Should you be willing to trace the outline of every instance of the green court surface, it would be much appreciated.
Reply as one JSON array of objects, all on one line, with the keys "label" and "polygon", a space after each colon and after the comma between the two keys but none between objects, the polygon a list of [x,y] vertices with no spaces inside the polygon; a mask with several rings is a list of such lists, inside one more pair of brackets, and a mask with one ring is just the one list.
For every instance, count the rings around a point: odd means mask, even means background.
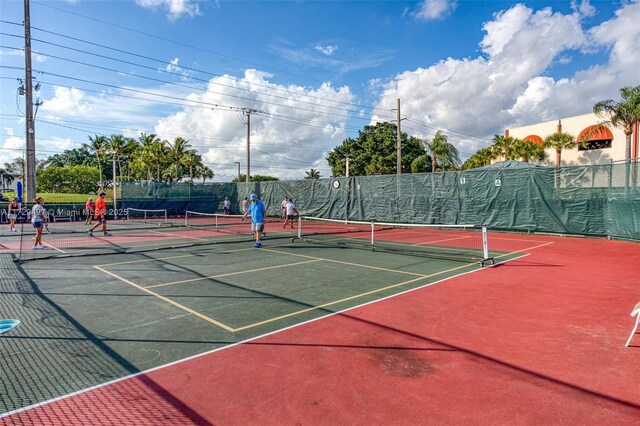
[{"label": "green court surface", "polygon": [[[0,413],[10,411],[229,345],[333,313],[438,282],[453,276],[482,269],[479,264],[409,255],[315,245],[303,242],[270,241],[262,249],[255,249],[248,243],[230,244],[134,254],[54,259],[17,264],[6,255],[2,258],[1,281],[2,300],[0,317],[17,318],[23,322],[13,333],[3,335],[0,373],[2,381]],[[504,260],[517,255],[492,254]]]}]

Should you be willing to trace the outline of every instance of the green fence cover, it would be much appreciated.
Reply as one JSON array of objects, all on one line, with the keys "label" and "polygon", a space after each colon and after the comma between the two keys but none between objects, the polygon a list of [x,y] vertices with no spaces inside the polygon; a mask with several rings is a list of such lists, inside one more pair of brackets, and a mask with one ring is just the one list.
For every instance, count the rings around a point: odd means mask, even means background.
[{"label": "green fence cover", "polygon": [[314,180],[256,182],[252,183],[166,184],[131,182],[123,184],[121,195],[124,207],[167,209],[170,215],[182,215],[187,210],[210,212],[221,211],[224,197],[231,197],[233,211],[239,213],[242,199],[255,193],[264,201],[269,215],[278,216],[283,196],[290,196],[302,215],[354,220],[413,223],[450,224],[479,224],[498,230],[606,236],[623,239],[640,240],[640,169],[637,161],[603,165],[573,166],[556,168],[509,162],[507,167],[500,164],[472,170],[452,172],[331,178]]}]

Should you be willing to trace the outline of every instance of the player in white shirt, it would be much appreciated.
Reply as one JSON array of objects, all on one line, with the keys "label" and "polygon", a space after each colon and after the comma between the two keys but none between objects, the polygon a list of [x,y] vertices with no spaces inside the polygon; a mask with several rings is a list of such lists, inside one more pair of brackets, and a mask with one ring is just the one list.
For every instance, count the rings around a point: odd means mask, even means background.
[{"label": "player in white shirt", "polygon": [[290,222],[290,227],[294,229],[294,218],[296,214],[299,218],[299,213],[293,203],[293,199],[288,199],[286,204],[285,205],[284,209],[286,217],[286,219],[284,223],[283,228],[286,228],[288,222],[289,224]]},{"label": "player in white shirt", "polygon": [[281,202],[282,218],[286,219],[286,205],[289,201],[289,197],[287,196],[285,196],[284,200]]}]

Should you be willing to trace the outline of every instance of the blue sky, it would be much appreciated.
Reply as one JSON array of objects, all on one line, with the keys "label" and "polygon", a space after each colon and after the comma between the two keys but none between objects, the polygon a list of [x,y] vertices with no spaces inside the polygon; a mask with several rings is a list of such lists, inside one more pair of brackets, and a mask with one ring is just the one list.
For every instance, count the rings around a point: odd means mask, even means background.
[{"label": "blue sky", "polygon": [[[251,116],[251,173],[274,175],[284,179],[301,178],[312,166],[328,177],[327,153],[370,123],[395,120],[396,99],[401,98],[402,130],[415,137],[430,138],[440,128],[459,149],[463,159],[489,144],[492,136],[506,128],[587,113],[599,99],[618,98],[620,87],[639,84],[640,3],[636,1],[390,1],[320,1],[72,0],[30,0],[34,78],[42,85],[36,96],[43,102],[37,113],[36,130],[38,158],[81,146],[92,135],[156,133],[167,141],[182,135],[201,153],[220,181],[229,181],[236,174],[236,161],[246,164],[246,128],[241,107],[259,111]],[[23,0],[1,0],[0,69],[1,107],[0,164],[22,154],[24,146],[24,97],[16,96],[19,78],[24,79]]]}]

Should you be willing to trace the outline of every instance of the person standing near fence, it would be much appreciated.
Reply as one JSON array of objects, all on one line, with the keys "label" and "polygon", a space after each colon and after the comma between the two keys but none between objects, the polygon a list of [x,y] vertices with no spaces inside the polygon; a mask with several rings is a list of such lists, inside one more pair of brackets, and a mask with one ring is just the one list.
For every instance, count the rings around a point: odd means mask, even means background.
[{"label": "person standing near fence", "polygon": [[244,213],[242,220],[245,220],[247,215],[251,213],[252,222],[251,226],[252,230],[255,234],[256,241],[254,247],[258,248],[261,247],[260,235],[264,228],[264,224],[266,212],[265,206],[261,200],[260,201],[255,193],[250,196],[251,202],[249,206],[248,211]]},{"label": "person standing near fence", "polygon": [[289,201],[289,197],[285,195],[284,199],[281,204],[281,208],[282,218],[285,219],[286,219],[286,205]]},{"label": "person standing near fence", "polygon": [[248,200],[245,196],[242,202],[241,209],[243,215],[247,212],[248,206]]},{"label": "person standing near fence", "polygon": [[300,216],[298,211],[293,203],[293,199],[289,199],[287,204],[285,205],[286,219],[283,225],[283,229],[287,227],[287,223],[290,223],[290,227],[294,229],[294,219],[295,215]]},{"label": "person standing near fence", "polygon": [[223,202],[224,214],[229,216],[231,208],[231,203],[229,199],[229,197],[225,197],[224,204]]},{"label": "person standing near fence", "polygon": [[111,234],[107,232],[107,218],[106,220],[107,208],[106,203],[104,200],[106,193],[105,192],[101,192],[97,201],[96,200],[94,218],[97,222],[88,232],[89,236],[93,236],[93,232],[98,226],[102,225],[103,236],[111,236]]},{"label": "person standing near fence", "polygon": [[94,213],[94,202],[93,198],[89,197],[85,205],[85,210],[86,216],[85,221],[85,225],[91,225]]},{"label": "person standing near fence", "polygon": [[35,204],[32,209],[32,224],[36,231],[35,242],[32,248],[36,250],[44,249],[45,247],[42,243],[42,237],[43,229],[46,225],[47,218],[46,213],[44,206],[44,199],[41,197],[37,197],[39,198],[34,199]]},{"label": "person standing near fence", "polygon": [[11,202],[8,206],[7,213],[7,217],[9,220],[9,232],[18,232],[15,226],[18,216],[20,210],[20,206],[18,202],[18,198],[14,197]]}]

